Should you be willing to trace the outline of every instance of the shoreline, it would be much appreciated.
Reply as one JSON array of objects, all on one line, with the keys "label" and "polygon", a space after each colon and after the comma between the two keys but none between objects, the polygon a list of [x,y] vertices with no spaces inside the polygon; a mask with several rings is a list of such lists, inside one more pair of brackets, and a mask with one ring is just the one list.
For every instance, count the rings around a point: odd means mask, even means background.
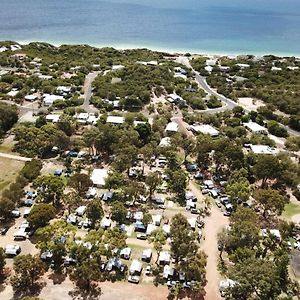
[{"label": "shoreline", "polygon": [[123,50],[142,49],[144,48],[152,51],[163,52],[171,54],[182,54],[189,53],[192,55],[200,55],[212,57],[221,57],[219,56],[235,57],[245,55],[253,55],[257,57],[272,55],[279,57],[291,57],[300,58],[300,54],[296,54],[276,52],[255,52],[251,51],[239,52],[240,51],[232,52],[227,52],[208,50],[179,48],[175,49],[176,48],[167,48],[159,46],[149,45],[144,45],[141,43],[140,45],[122,44],[107,44],[85,43],[76,43],[69,41],[63,42],[59,41],[41,40],[18,40],[14,41],[21,45],[25,45],[30,43],[39,42],[48,43],[56,47],[59,47],[63,45],[88,45],[92,47],[101,48],[109,47],[113,48],[117,50]]}]

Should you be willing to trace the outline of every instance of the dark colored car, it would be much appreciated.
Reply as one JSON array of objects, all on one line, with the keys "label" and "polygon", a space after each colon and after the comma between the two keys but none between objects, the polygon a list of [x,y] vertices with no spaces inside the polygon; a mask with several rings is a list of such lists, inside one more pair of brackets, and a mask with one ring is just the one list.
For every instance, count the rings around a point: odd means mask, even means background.
[{"label": "dark colored car", "polygon": [[1,235],[5,235],[9,229],[9,227],[7,226],[5,226],[1,228]]}]

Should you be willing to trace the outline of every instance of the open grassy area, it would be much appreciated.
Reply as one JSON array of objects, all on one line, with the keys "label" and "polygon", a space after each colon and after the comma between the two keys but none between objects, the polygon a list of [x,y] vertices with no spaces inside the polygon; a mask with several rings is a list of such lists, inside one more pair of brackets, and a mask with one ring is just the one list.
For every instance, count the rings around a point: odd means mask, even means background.
[{"label": "open grassy area", "polygon": [[24,165],[24,162],[19,161],[5,158],[0,157],[0,171],[1,169],[0,176],[0,194],[6,188],[13,182]]},{"label": "open grassy area", "polygon": [[299,205],[298,205],[294,203],[289,203],[285,205],[284,211],[282,215],[285,219],[290,220],[291,220],[291,218],[295,215],[300,214],[300,202]]}]

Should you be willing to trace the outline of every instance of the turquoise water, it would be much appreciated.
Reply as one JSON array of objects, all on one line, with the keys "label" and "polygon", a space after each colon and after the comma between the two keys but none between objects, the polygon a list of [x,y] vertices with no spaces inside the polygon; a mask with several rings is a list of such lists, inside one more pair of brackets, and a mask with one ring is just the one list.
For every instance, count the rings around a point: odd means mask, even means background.
[{"label": "turquoise water", "polygon": [[22,42],[35,41],[47,41],[55,44],[68,43],[83,43],[98,46],[112,46],[120,48],[148,47],[152,49],[197,52],[204,52],[234,54],[240,53],[300,55],[300,0],[255,0],[251,1],[241,0],[143,0],[41,0],[0,0],[0,40],[14,40]]}]

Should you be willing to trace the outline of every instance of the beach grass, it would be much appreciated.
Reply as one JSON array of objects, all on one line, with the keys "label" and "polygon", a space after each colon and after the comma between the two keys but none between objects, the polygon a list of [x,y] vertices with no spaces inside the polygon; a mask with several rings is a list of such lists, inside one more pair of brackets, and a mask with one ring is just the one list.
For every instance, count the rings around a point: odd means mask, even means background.
[{"label": "beach grass", "polygon": [[300,214],[300,202],[299,205],[298,205],[294,203],[289,203],[285,205],[284,210],[282,215],[284,219],[291,220],[291,218],[295,215]]}]

